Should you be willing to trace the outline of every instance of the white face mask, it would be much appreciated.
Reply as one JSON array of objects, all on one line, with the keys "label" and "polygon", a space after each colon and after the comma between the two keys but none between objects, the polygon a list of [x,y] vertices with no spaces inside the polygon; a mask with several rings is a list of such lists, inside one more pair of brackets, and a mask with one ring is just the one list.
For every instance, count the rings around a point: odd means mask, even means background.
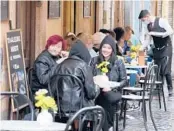
[{"label": "white face mask", "polygon": [[147,25],[151,22],[147,20],[146,19],[143,23]]}]

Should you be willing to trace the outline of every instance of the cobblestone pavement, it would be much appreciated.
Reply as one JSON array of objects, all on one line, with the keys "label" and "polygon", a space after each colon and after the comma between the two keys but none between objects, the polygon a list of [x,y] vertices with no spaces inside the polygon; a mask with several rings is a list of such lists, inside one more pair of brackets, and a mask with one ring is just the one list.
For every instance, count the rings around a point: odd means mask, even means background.
[{"label": "cobblestone pavement", "polygon": [[[167,112],[164,111],[163,103],[162,102],[162,107],[163,108],[159,109],[159,105],[158,98],[157,96],[154,96],[152,103],[152,112],[153,110],[154,119],[158,129],[158,131],[174,131],[174,94],[172,97],[168,97],[168,93],[166,85],[165,92],[167,108]],[[132,119],[128,118],[126,122],[126,127],[124,131],[145,131],[144,125],[143,122],[143,118],[140,110],[133,110],[135,111],[131,111],[127,112],[127,115],[132,117]],[[148,109],[147,108],[147,112],[148,122],[147,120],[148,127],[148,131],[155,131],[155,129],[154,129],[151,121],[150,116]],[[118,124],[121,126],[120,128],[122,129],[122,123]]]}]

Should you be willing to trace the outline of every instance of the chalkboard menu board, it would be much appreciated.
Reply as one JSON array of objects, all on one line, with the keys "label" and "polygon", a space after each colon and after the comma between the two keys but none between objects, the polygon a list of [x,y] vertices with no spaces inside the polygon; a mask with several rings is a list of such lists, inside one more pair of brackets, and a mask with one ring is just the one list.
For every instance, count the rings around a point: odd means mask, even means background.
[{"label": "chalkboard menu board", "polygon": [[9,2],[7,1],[0,1],[1,15],[1,21],[4,20],[8,20],[8,12]]},{"label": "chalkboard menu board", "polygon": [[48,1],[48,18],[59,18],[60,16],[60,1]]},{"label": "chalkboard menu board", "polygon": [[[28,95],[28,93],[26,81],[26,76],[25,67],[23,51],[22,40],[21,31],[19,30],[12,30],[14,31],[7,32],[6,47],[7,56],[8,70],[10,85],[10,90],[14,92],[18,92],[25,95]],[[21,96],[17,96],[16,98],[17,100],[19,109],[24,107],[28,104],[19,97]],[[16,107],[15,103],[13,101],[12,103],[13,107],[13,111],[15,111]]]}]

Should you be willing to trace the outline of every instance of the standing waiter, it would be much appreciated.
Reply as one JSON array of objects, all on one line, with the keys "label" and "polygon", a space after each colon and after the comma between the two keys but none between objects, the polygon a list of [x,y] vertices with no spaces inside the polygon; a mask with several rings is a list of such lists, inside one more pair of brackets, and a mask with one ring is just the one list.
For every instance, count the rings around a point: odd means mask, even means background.
[{"label": "standing waiter", "polygon": [[[156,64],[161,67],[161,74],[165,75],[168,89],[169,95],[170,96],[173,94],[173,90],[171,73],[172,55],[172,44],[170,36],[171,35],[173,34],[173,31],[167,20],[166,20],[162,18],[155,17],[151,15],[150,14],[148,10],[142,10],[139,15],[139,19],[145,24],[147,25],[147,34],[145,43],[143,43],[143,49],[145,49],[150,43],[151,39],[153,39],[154,48],[153,49],[153,57]],[[166,56],[168,56],[168,63],[164,63],[166,62]],[[167,66],[165,70],[164,65],[167,64]]]}]

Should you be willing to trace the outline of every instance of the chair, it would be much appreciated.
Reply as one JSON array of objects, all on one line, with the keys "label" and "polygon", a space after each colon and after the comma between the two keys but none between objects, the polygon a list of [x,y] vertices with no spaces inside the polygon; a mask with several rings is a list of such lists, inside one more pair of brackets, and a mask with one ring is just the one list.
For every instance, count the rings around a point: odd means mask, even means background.
[{"label": "chair", "polygon": [[95,121],[94,122],[93,131],[101,131],[102,126],[104,123],[105,117],[105,113],[104,109],[100,106],[95,106],[91,107],[86,107],[81,109],[72,116],[68,121],[66,126],[65,131],[68,131],[69,127],[72,125],[75,120],[79,119],[79,128],[78,128],[79,130],[77,131],[82,131],[84,123],[85,120],[88,114],[88,113],[93,116]]},{"label": "chair", "polygon": [[[145,83],[143,85],[143,89],[142,94],[143,92],[142,96],[138,95],[125,95],[125,90],[124,93],[122,96],[122,101],[123,101],[121,113],[122,116],[122,111],[124,111],[124,116],[123,127],[125,130],[126,120],[126,111],[127,101],[137,101],[142,102],[143,115],[144,123],[146,131],[148,130],[147,127],[147,123],[146,106],[146,101],[149,101],[149,104],[150,116],[153,123],[153,125],[156,131],[157,131],[157,128],[154,121],[151,107],[152,97],[152,91],[154,90],[155,80],[155,73],[154,75],[155,70],[157,67],[157,65],[152,65],[148,70],[148,71],[145,77]],[[150,91],[149,96],[144,95],[146,94],[146,89],[149,89]]]},{"label": "chair", "polygon": [[15,105],[16,103],[17,109],[17,119],[19,119],[19,111],[18,102],[16,98],[14,97],[19,96],[21,97],[21,100],[22,98],[24,102],[25,100],[27,104],[28,103],[30,109],[31,115],[31,121],[33,121],[35,116],[34,112],[34,108],[33,105],[26,95],[21,94],[17,92],[0,92],[1,97],[2,96],[6,96],[11,97],[14,101]]},{"label": "chair", "polygon": [[[159,104],[160,110],[161,108],[161,92],[162,94],[164,107],[165,111],[167,111],[165,98],[164,91],[164,85],[163,87],[164,83],[164,78],[161,74],[161,65],[158,65],[158,67],[155,72],[156,74],[156,78],[155,82],[156,88],[158,92]],[[163,62],[164,66],[164,70],[166,70],[168,61],[169,59],[167,55],[166,57],[162,58],[167,60],[166,61],[164,64]],[[144,84],[145,81],[144,80],[140,80],[139,82],[140,84]]]},{"label": "chair", "polygon": [[[123,88],[123,92],[130,92],[133,93],[131,92],[135,93],[140,92],[140,95],[143,90],[143,88],[142,87],[145,82],[144,80],[145,79],[139,81],[139,82],[141,85],[141,87],[137,88],[139,87],[125,87]],[[147,69],[146,76],[149,72],[149,69],[154,65],[153,61],[149,66],[149,68]]]},{"label": "chair", "polygon": [[34,96],[31,89],[32,87],[31,88],[32,83],[31,85],[32,81],[32,73],[34,68],[32,67],[28,69],[27,74],[27,81],[28,85],[29,97],[32,102],[34,102]]},{"label": "chair", "polygon": [[[75,83],[79,85],[78,86],[82,88],[82,90],[83,90],[84,90],[83,87],[84,88],[82,83],[80,79],[74,75],[68,74],[57,74],[53,76],[52,76],[49,81],[48,84],[48,89],[51,96],[55,97],[56,94],[56,98],[55,99],[57,100],[58,110],[58,114],[55,114],[61,119],[63,117],[68,118],[72,116],[75,112],[72,111],[72,107],[70,103],[69,107],[68,112],[63,112],[61,104],[60,100],[61,102],[59,95],[60,97],[60,93],[58,89],[61,88],[61,87],[63,80],[69,80],[66,78],[71,78],[71,81],[68,82],[72,83],[68,85],[72,86],[71,90],[72,88],[72,91],[74,86],[77,86],[73,84]],[[82,108],[82,104],[84,96],[83,92],[85,92],[83,91],[82,92],[81,97],[81,104],[80,102],[79,109],[81,109]],[[71,101],[73,98],[73,93],[71,96]],[[53,93],[53,89],[54,87],[55,91]]]}]

